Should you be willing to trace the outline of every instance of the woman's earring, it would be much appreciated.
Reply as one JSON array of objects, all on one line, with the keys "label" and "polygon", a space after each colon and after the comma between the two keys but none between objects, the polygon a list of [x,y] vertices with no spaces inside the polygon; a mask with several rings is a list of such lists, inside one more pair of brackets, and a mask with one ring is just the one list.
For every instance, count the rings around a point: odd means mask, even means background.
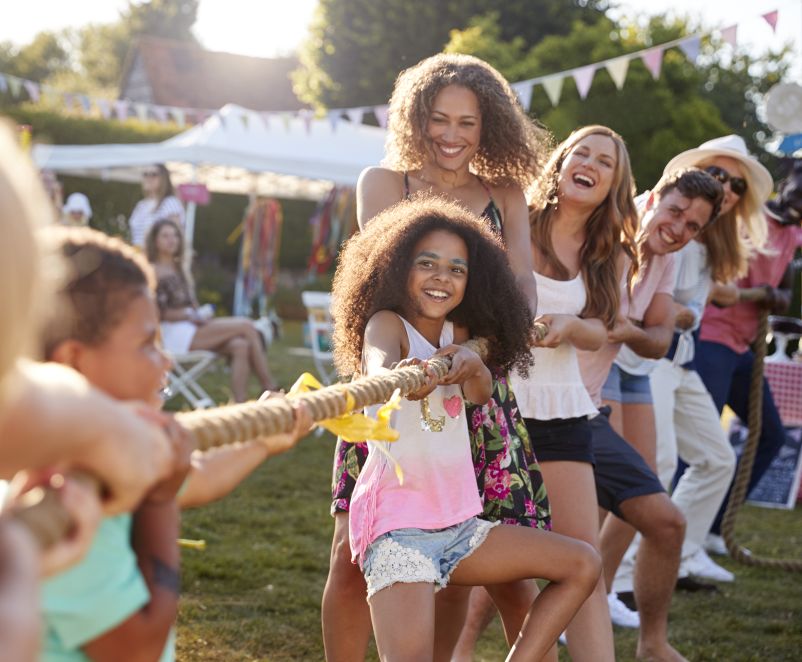
[{"label": "woman's earring", "polygon": [[444,429],[445,423],[445,416],[435,417],[432,416],[429,404],[428,396],[420,400],[421,416],[421,427],[423,431],[432,432],[440,432]]}]

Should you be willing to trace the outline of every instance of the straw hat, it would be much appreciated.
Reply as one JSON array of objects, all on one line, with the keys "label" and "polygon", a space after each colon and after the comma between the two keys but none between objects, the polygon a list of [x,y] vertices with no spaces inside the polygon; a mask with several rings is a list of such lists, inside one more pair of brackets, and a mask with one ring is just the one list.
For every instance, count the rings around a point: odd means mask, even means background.
[{"label": "straw hat", "polygon": [[669,161],[664,170],[664,174],[677,169],[692,167],[702,162],[720,156],[731,158],[738,161],[742,165],[750,188],[760,203],[764,202],[771,194],[773,187],[773,180],[768,170],[753,157],[748,152],[745,142],[739,135],[729,135],[707,141],[696,148],[687,150],[679,154]]}]

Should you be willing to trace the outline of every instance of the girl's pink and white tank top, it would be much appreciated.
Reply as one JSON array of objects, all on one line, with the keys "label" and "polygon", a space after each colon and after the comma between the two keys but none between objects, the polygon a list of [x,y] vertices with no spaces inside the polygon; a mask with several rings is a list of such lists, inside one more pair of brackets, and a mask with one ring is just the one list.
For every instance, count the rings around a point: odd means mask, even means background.
[{"label": "girl's pink and white tank top", "polygon": [[[402,528],[439,529],[460,523],[480,513],[482,509],[471,455],[464,401],[460,385],[437,386],[428,397],[430,426],[423,420],[421,402],[402,399],[401,409],[393,413],[392,427],[400,433],[396,442],[369,442],[368,458],[357,480],[352,497],[349,515],[350,539],[353,558],[360,559],[368,545],[383,533]],[[425,360],[432,357],[437,350],[409,323],[401,317],[409,340],[409,357]],[[394,468],[386,456],[375,448],[381,443],[401,467],[403,474],[403,484],[399,484]],[[440,337],[440,347],[453,343],[453,325],[446,321]],[[369,410],[374,416],[376,407]]]},{"label": "girl's pink and white tank top", "polygon": [[[523,417],[541,420],[561,419],[595,415],[597,411],[582,380],[576,349],[569,343],[563,343],[555,348],[533,347],[534,367],[530,369],[529,377],[525,379],[516,371],[511,374],[511,385]],[[564,314],[579,315],[586,303],[586,290],[581,273],[571,280],[559,281],[534,272],[537,285],[539,314]]]}]

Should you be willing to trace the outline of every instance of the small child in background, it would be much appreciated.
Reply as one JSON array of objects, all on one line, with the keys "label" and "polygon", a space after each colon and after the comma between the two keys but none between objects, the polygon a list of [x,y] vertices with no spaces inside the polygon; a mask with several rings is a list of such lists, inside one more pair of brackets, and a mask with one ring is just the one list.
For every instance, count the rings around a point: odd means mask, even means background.
[{"label": "small child in background", "polygon": [[[44,660],[125,659],[124,651],[134,651],[144,659],[174,660],[172,632],[178,602],[178,550],[179,504],[175,497],[187,474],[184,498],[190,497],[190,505],[199,505],[228,492],[267,456],[290,448],[306,431],[310,424],[302,408],[297,408],[296,427],[291,433],[218,451],[205,462],[203,456],[191,470],[189,438],[174,421],[166,424],[177,453],[186,461],[170,478],[152,489],[133,515],[121,515],[103,520],[90,552],[79,565],[47,582],[43,590],[45,619]],[[51,232],[71,271],[52,321],[45,330],[45,354],[48,359],[71,366],[104,392],[119,400],[137,400],[149,403],[157,414],[169,362],[158,343],[159,318],[153,290],[154,278],[143,256],[123,242],[85,228],[59,228]]]},{"label": "small child in background", "polygon": [[[489,522],[476,518],[483,511],[471,457],[464,401],[485,403],[491,396],[491,373],[476,353],[452,343],[467,341],[468,332],[488,339],[490,365],[506,371],[517,365],[525,372],[531,364],[529,349],[533,322],[525,299],[518,288],[503,249],[481,220],[454,203],[434,198],[403,201],[376,216],[366,230],[350,240],[341,255],[333,285],[335,359],[340,373],[378,374],[395,365],[420,364],[436,355],[451,355],[452,369],[438,384],[431,374],[427,385],[404,399],[393,421],[401,436],[398,441],[384,444],[384,453],[371,441],[368,458],[355,486],[349,517],[351,549],[365,576],[372,622],[380,657],[430,661],[434,653],[434,594],[450,583],[461,585],[495,584],[536,577],[551,581],[535,600],[507,660],[540,660],[596,584],[600,567],[598,555],[585,543],[537,529]],[[396,477],[387,454],[399,464],[404,474],[403,484]]]}]

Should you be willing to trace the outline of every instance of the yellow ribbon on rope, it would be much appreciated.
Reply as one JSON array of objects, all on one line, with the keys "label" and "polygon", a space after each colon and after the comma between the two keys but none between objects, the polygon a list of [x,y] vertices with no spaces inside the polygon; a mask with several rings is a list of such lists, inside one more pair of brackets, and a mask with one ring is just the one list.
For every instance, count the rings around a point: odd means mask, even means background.
[{"label": "yellow ribbon on rope", "polygon": [[[399,439],[399,433],[390,426],[391,411],[400,409],[400,390],[396,389],[387,402],[379,408],[374,419],[364,414],[352,411],[355,403],[345,384],[342,391],[346,398],[346,412],[342,415],[316,422],[317,424],[348,443],[359,443],[367,440],[393,442]],[[288,398],[323,388],[322,384],[310,373],[303,373],[296,381],[287,394]],[[385,455],[392,465],[400,484],[403,484],[403,471],[395,459],[381,444],[374,447]]]}]

